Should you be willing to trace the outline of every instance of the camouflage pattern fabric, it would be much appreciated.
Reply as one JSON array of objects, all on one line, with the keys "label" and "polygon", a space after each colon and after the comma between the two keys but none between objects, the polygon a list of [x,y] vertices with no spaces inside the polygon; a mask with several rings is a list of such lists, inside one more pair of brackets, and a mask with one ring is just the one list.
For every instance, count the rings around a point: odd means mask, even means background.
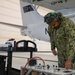
[{"label": "camouflage pattern fabric", "polygon": [[52,28],[49,24],[48,28],[48,32],[50,37],[51,46],[51,50],[55,50],[53,49],[57,48],[58,56],[58,63],[59,67],[64,67],[65,61],[68,59],[72,61],[72,67],[73,65],[75,69],[75,24],[68,18],[62,16],[61,21],[60,27],[58,29],[54,28]]}]

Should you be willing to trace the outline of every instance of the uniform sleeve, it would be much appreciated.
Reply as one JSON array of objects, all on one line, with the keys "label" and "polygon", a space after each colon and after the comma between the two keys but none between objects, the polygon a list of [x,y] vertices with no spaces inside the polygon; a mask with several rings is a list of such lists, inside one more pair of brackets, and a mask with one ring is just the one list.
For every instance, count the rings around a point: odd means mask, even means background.
[{"label": "uniform sleeve", "polygon": [[55,49],[55,45],[53,37],[52,33],[53,35],[52,30],[49,26],[48,28],[48,32],[50,39],[51,46],[51,50],[54,50]]},{"label": "uniform sleeve", "polygon": [[69,20],[70,21],[64,22],[65,25],[64,30],[65,28],[65,33],[66,45],[67,55],[67,59],[68,59],[72,61],[74,60],[75,54],[75,26],[73,22]]},{"label": "uniform sleeve", "polygon": [[53,39],[51,39],[50,43],[51,41],[51,50],[55,50],[55,44]]}]

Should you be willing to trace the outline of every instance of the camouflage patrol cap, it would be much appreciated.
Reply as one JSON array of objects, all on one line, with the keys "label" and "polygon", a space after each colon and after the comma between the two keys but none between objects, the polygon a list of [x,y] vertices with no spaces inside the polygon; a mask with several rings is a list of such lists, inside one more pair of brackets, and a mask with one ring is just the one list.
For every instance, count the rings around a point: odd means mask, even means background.
[{"label": "camouflage patrol cap", "polygon": [[45,22],[48,24],[49,24],[53,21],[57,14],[58,13],[52,12],[48,13],[46,16],[45,14],[44,21]]}]

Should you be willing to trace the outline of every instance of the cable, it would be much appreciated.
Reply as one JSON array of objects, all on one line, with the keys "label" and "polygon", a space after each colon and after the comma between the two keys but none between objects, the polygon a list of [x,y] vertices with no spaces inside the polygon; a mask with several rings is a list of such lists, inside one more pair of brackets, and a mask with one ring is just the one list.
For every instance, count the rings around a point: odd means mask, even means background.
[{"label": "cable", "polygon": [[22,71],[22,75],[24,75],[24,72],[28,63],[33,59],[36,58],[38,58],[43,61],[44,66],[45,64],[45,63],[43,59],[40,57],[36,56],[31,58],[30,58],[25,65]]}]

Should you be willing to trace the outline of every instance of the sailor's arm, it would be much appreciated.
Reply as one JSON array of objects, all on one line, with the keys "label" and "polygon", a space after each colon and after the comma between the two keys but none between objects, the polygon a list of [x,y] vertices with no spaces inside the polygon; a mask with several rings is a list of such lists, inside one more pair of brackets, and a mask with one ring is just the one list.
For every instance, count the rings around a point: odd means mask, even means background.
[{"label": "sailor's arm", "polygon": [[57,53],[55,49],[55,45],[54,40],[52,34],[51,28],[49,26],[48,29],[48,33],[50,38],[51,48],[53,55],[57,55]]}]

